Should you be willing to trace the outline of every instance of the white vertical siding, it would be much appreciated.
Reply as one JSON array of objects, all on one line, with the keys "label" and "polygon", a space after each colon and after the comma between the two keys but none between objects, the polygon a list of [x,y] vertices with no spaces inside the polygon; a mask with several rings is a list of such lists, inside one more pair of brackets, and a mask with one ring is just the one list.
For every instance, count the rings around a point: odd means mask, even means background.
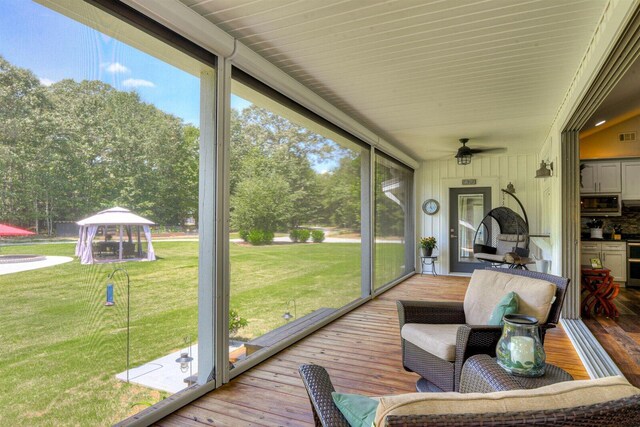
[{"label": "white vertical siding", "polygon": [[[454,160],[426,161],[422,162],[416,174],[417,239],[423,236],[435,236],[438,240],[438,251],[441,256],[438,270],[443,273],[448,273],[448,236],[449,218],[448,191],[448,187],[462,187],[462,179],[478,179],[478,187],[492,186],[486,182],[497,182],[499,195],[495,197],[496,191],[492,193],[492,207],[497,207],[503,205],[503,197],[499,190],[505,188],[510,181],[516,188],[516,195],[523,205],[527,212],[531,233],[537,233],[541,231],[539,217],[541,213],[539,208],[541,187],[539,180],[534,179],[537,163],[537,156],[533,154],[520,155],[475,157],[469,166],[458,166]],[[440,201],[441,209],[437,214],[430,216],[423,213],[421,207],[424,200],[432,198]],[[510,196],[504,196],[504,205],[509,207],[521,214],[518,204]],[[420,266],[416,263],[418,272]]]}]

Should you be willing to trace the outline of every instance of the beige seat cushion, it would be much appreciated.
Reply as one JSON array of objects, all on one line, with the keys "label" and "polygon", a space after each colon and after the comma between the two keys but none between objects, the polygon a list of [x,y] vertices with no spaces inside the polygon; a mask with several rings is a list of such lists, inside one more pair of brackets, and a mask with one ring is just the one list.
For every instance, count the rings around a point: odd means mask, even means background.
[{"label": "beige seat cushion", "polygon": [[505,255],[503,254],[495,254],[481,253],[477,253],[473,255],[479,259],[494,262],[500,263],[505,261]]},{"label": "beige seat cushion", "polygon": [[456,338],[458,329],[461,325],[453,324],[420,324],[410,323],[403,326],[401,332],[401,336],[406,340],[433,355],[448,361],[455,361]]},{"label": "beige seat cushion", "polygon": [[375,426],[384,426],[385,417],[389,415],[412,415],[466,413],[497,413],[560,409],[609,401],[636,395],[640,398],[640,389],[633,386],[624,378],[619,376],[598,379],[562,382],[540,388],[528,390],[517,390],[488,393],[473,393],[463,394],[454,392],[442,393],[414,393],[392,396],[382,397],[378,406],[375,419]]},{"label": "beige seat cushion", "polygon": [[555,296],[556,288],[555,284],[542,280],[490,270],[475,270],[471,278],[464,300],[464,308],[466,323],[472,325],[485,325],[498,302],[509,292],[517,293],[519,301],[519,313],[536,317],[541,324],[546,322]]},{"label": "beige seat cushion", "polygon": [[526,236],[522,234],[498,234],[497,239],[497,240],[502,241],[515,243],[518,242],[523,242],[526,240]]},{"label": "beige seat cushion", "polygon": [[[499,255],[499,254],[477,253],[473,255],[478,259],[494,263],[508,263],[507,259],[505,254]],[[533,263],[533,259],[526,257],[519,257],[518,261],[511,262],[514,264],[524,265]]]}]

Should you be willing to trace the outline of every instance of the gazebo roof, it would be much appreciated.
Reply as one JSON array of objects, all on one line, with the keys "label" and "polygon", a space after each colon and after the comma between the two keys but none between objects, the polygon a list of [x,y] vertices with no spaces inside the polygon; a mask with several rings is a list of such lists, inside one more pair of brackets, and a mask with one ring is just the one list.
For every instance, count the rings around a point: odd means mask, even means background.
[{"label": "gazebo roof", "polygon": [[77,222],[77,224],[81,226],[94,225],[117,225],[121,224],[134,225],[154,225],[155,223],[133,213],[129,210],[121,207],[114,207],[100,212],[94,215]]}]

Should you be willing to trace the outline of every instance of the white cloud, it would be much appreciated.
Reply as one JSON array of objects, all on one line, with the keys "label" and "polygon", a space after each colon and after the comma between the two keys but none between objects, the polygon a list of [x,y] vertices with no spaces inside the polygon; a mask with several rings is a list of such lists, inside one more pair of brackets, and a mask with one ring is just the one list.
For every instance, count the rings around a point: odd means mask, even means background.
[{"label": "white cloud", "polygon": [[55,83],[55,81],[47,78],[39,78],[39,82],[43,85],[48,87]]},{"label": "white cloud", "polygon": [[113,63],[108,63],[104,64],[105,69],[107,72],[115,74],[116,73],[126,73],[130,71],[127,67],[117,62]]},{"label": "white cloud", "polygon": [[155,87],[154,83],[150,81],[142,79],[136,79],[130,78],[123,81],[122,85],[126,87]]}]

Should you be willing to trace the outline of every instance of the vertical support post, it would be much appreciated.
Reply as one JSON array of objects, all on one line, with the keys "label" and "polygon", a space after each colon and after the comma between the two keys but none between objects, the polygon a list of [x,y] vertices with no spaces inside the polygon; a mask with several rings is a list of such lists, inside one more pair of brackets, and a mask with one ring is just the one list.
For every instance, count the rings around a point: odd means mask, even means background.
[{"label": "vertical support post", "polygon": [[216,197],[215,201],[216,223],[216,251],[215,256],[216,268],[215,307],[216,337],[215,341],[216,349],[216,386],[220,386],[229,381],[229,329],[230,281],[229,244],[229,159],[231,138],[230,133],[231,80],[232,68],[230,60],[219,57],[216,96]]},{"label": "vertical support post", "polygon": [[581,296],[580,287],[579,243],[580,229],[579,194],[579,135],[577,130],[568,130],[561,133],[561,167],[556,172],[560,175],[561,207],[563,221],[561,225],[561,247],[562,257],[561,274],[571,280],[565,299],[562,316],[568,319],[580,319],[580,300]]},{"label": "vertical support post", "polygon": [[373,202],[370,196],[371,192],[371,167],[372,149],[368,150],[362,147],[361,152],[361,298],[367,298],[373,293],[372,270],[373,266],[372,261],[372,237],[373,233],[371,209]]},{"label": "vertical support post", "polygon": [[210,69],[206,69],[201,72],[200,79],[201,83],[200,98],[200,138],[199,195],[199,253],[198,294],[198,350],[198,384],[205,384],[213,374],[214,366],[214,330],[215,266],[214,250],[215,234],[215,214],[214,210],[216,169],[215,160],[216,139],[215,128],[215,99],[216,87],[215,72]]},{"label": "vertical support post", "polygon": [[[407,172],[407,179],[411,179],[405,183],[405,192],[406,196],[404,213],[405,215],[405,238],[404,242],[405,258],[405,269],[403,274],[407,274],[415,270],[415,250],[416,246],[415,241],[415,190],[414,192],[415,184],[415,172]],[[434,267],[432,263],[432,270]]]},{"label": "vertical support post", "polygon": [[369,164],[369,181],[366,190],[368,193],[368,199],[369,201],[368,208],[369,215],[367,223],[369,230],[368,242],[369,244],[369,289],[370,295],[374,295],[375,291],[375,285],[376,275],[375,268],[376,256],[375,252],[376,248],[375,240],[376,236],[376,214],[375,210],[376,202],[375,198],[376,172],[376,149],[371,146]]}]

